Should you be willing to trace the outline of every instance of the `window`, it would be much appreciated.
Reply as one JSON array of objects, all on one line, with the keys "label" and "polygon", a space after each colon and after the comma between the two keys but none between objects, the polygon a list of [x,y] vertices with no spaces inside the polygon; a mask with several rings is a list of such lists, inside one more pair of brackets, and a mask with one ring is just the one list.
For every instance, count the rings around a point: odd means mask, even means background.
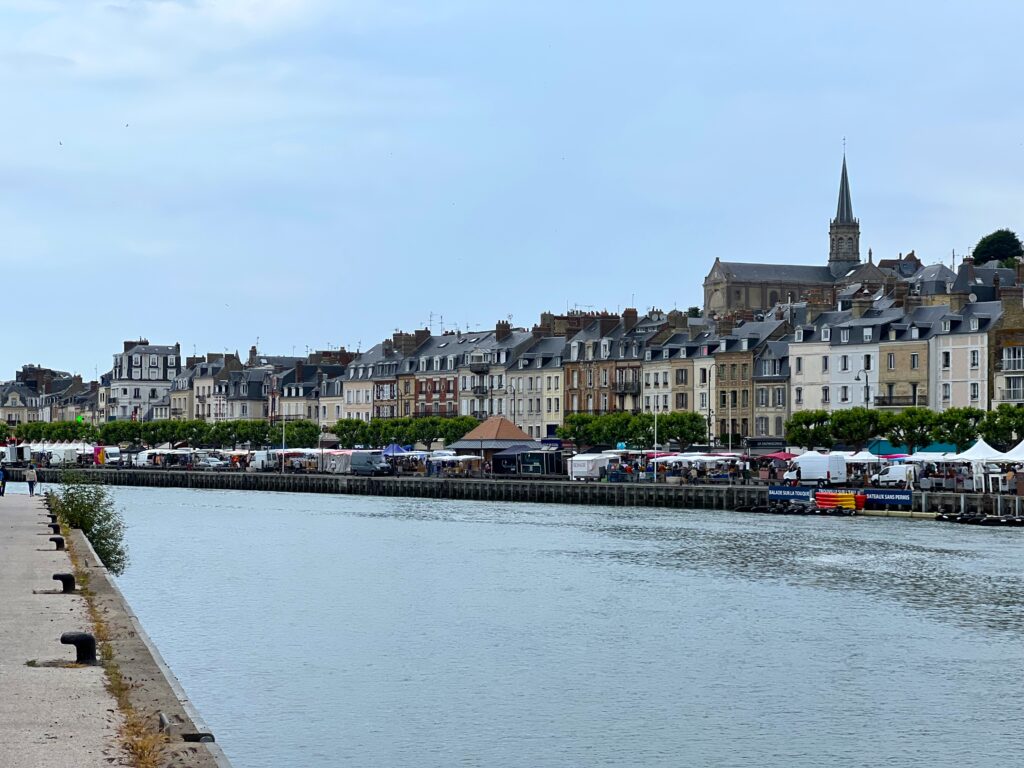
[{"label": "window", "polygon": [[676,369],[675,374],[675,383],[678,385],[687,385],[687,377],[688,371],[685,369]]},{"label": "window", "polygon": [[827,373],[829,370],[829,359],[827,355],[826,356],[822,356],[821,361],[821,369],[823,373]]},{"label": "window", "polygon": [[910,337],[915,340],[919,338],[919,330],[916,326],[912,326],[910,330]]},{"label": "window", "polygon": [[644,376],[644,386],[648,388],[651,384],[651,376],[649,372],[647,372]]},{"label": "window", "polygon": [[872,371],[872,356],[869,354],[863,356],[863,367],[865,371]]},{"label": "window", "polygon": [[607,387],[609,383],[609,378],[608,369],[602,369],[601,374],[601,384],[603,387]]},{"label": "window", "polygon": [[745,408],[749,406],[749,394],[748,390],[744,389],[741,393],[741,406]]},{"label": "window", "polygon": [[977,331],[979,328],[979,322],[978,318],[970,318],[970,331]]},{"label": "window", "polygon": [[560,408],[560,398],[555,397],[557,398],[554,398],[554,410],[555,412],[559,412]]},{"label": "window", "polygon": [[841,335],[840,333],[841,343],[845,343],[849,342],[850,334],[849,329],[841,329]]},{"label": "window", "polygon": [[594,383],[593,370],[588,368],[587,373],[587,387],[592,388]]},{"label": "window", "polygon": [[675,406],[677,410],[682,410],[687,408],[686,397],[686,393],[677,393],[675,397]]},{"label": "window", "polygon": [[764,436],[768,434],[769,420],[767,417],[757,417],[755,420],[755,436]]},{"label": "window", "polygon": [[821,399],[822,403],[830,403],[829,396],[829,387],[825,386],[827,387],[822,387],[821,394]]},{"label": "window", "polygon": [[133,397],[136,398],[140,398],[141,396],[140,392],[140,388],[134,388],[133,391]]},{"label": "window", "polygon": [[1017,346],[1013,347],[1007,347],[1002,350],[1002,369],[1005,371],[1019,371],[1024,370],[1024,346]]},{"label": "window", "polygon": [[942,388],[942,400],[947,401],[951,399],[951,385],[948,383],[943,383]]},{"label": "window", "polygon": [[707,393],[703,392],[700,395],[700,409],[705,410],[708,406]]},{"label": "window", "polygon": [[795,332],[795,341],[799,343],[803,341],[803,335],[804,333],[802,328],[798,328]]},{"label": "window", "polygon": [[951,353],[948,351],[943,351],[941,359],[942,363],[942,369],[949,369],[951,366]]},{"label": "window", "polygon": [[942,320],[942,331],[949,333],[951,326],[951,320]]},{"label": "window", "polygon": [[840,402],[844,402],[844,403],[849,401],[849,393],[848,386],[840,386]]},{"label": "window", "polygon": [[757,402],[758,407],[766,407],[768,404],[768,389],[764,387],[760,387],[756,390]]},{"label": "window", "polygon": [[895,370],[895,354],[891,352],[887,354],[887,366],[888,370]]},{"label": "window", "polygon": [[783,418],[780,416],[775,418],[775,435],[782,436],[784,432],[784,425]]},{"label": "window", "polygon": [[842,355],[840,358],[840,371],[849,371],[849,360],[847,355]]},{"label": "window", "polygon": [[794,400],[795,404],[799,405],[803,403],[802,392],[802,387],[795,387],[795,393]]},{"label": "window", "polygon": [[973,401],[977,401],[979,398],[979,384],[976,382],[972,382],[970,385],[970,399]]},{"label": "window", "polygon": [[700,368],[700,384],[705,385],[708,383],[708,368]]},{"label": "window", "polygon": [[915,370],[919,368],[919,353],[912,353],[910,360],[910,367]]},{"label": "window", "polygon": [[970,350],[970,367],[973,369],[977,369],[979,366],[980,355],[979,350]]},{"label": "window", "polygon": [[822,341],[830,341],[830,328],[827,326],[823,326],[821,330],[821,337]]},{"label": "window", "polygon": [[798,374],[802,374],[802,357],[795,357],[795,372]]},{"label": "window", "polygon": [[773,406],[778,407],[786,405],[786,389],[782,387],[776,387],[773,391]]}]

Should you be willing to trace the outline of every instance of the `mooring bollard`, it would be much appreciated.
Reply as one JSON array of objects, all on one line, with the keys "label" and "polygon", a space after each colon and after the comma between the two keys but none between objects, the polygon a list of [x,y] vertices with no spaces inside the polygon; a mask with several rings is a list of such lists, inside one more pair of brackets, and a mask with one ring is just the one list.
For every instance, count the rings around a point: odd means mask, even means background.
[{"label": "mooring bollard", "polygon": [[66,632],[61,635],[60,643],[72,645],[76,648],[76,662],[80,664],[96,664],[96,642],[93,635],[85,632]]},{"label": "mooring bollard", "polygon": [[61,581],[63,593],[74,593],[76,586],[76,581],[74,575],[69,573],[55,573],[52,577],[53,580]]},{"label": "mooring bollard", "polygon": [[65,549],[65,539],[61,536],[51,536],[48,540],[55,543],[56,550],[61,551]]},{"label": "mooring bollard", "polygon": [[48,526],[53,534],[60,534],[60,525],[56,523],[50,523]]},{"label": "mooring bollard", "polygon": [[48,514],[47,516],[49,519],[49,523],[57,523],[57,516],[54,514]]}]

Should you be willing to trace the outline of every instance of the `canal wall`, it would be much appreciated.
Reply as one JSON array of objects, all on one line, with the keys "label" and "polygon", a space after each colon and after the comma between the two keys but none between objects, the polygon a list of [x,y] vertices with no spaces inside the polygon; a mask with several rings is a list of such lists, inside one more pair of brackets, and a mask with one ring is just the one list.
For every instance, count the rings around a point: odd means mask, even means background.
[{"label": "canal wall", "polygon": [[160,765],[196,768],[231,768],[231,764],[158,651],[81,529],[70,529],[71,544],[81,567],[88,575],[88,586],[107,630],[114,660],[124,680],[130,683],[128,695],[133,708],[150,723],[166,732],[167,742]]},{"label": "canal wall", "polygon": [[[297,474],[120,469],[88,469],[82,471],[97,481],[109,485],[341,494],[465,500],[678,508],[734,509],[740,506],[768,504],[768,487],[763,485],[680,485],[668,483],[630,483],[543,481],[514,478],[487,478],[363,477],[323,474]],[[864,510],[865,515],[932,518],[939,511],[1000,515],[1024,514],[1020,497],[985,494],[914,491],[911,509],[897,508]],[[59,483],[62,469],[38,469],[42,484]],[[23,469],[7,469],[9,481],[23,481]]]}]

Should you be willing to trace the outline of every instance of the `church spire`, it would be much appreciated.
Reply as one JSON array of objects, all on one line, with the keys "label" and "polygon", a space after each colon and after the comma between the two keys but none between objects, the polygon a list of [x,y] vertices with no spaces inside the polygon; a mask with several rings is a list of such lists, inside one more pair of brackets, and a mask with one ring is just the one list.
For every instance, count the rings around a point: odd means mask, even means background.
[{"label": "church spire", "polygon": [[854,217],[847,170],[846,159],[844,150],[840,187],[836,217],[830,222],[829,235],[830,239],[829,258],[829,267],[832,273],[838,279],[860,264],[859,249],[860,228],[858,220]]},{"label": "church spire", "polygon": [[844,151],[838,202],[835,224],[852,224],[856,221],[853,216],[853,210],[848,178],[845,153]]}]

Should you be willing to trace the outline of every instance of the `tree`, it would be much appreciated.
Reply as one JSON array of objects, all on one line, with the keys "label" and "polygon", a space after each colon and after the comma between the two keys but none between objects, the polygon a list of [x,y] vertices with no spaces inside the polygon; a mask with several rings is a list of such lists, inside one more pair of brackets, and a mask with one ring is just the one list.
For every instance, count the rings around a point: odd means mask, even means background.
[{"label": "tree", "polygon": [[1003,402],[995,410],[987,412],[981,421],[979,427],[980,434],[988,443],[1002,450],[1009,450],[1024,434],[1024,409]]},{"label": "tree", "polygon": [[285,433],[287,447],[296,448],[310,448],[317,447],[321,433],[319,426],[314,422],[306,420],[298,420],[294,421],[286,422]]},{"label": "tree", "polygon": [[830,421],[831,432],[833,440],[844,444],[859,452],[864,449],[865,445],[879,434],[881,417],[878,411],[863,407],[857,407],[833,412]]},{"label": "tree", "polygon": [[953,444],[958,452],[965,450],[969,444],[976,440],[980,432],[980,425],[986,413],[978,408],[965,407],[963,408],[951,408],[937,415],[932,435],[936,441],[945,442]]},{"label": "tree", "polygon": [[703,311],[700,307],[696,306],[690,306],[687,311],[687,316],[690,318],[699,318],[703,316]]},{"label": "tree", "polygon": [[829,412],[822,410],[812,410],[795,413],[786,423],[785,428],[786,442],[791,445],[803,447],[809,450],[817,447],[830,445],[831,441],[831,434]]},{"label": "tree", "polygon": [[1008,229],[1000,229],[981,238],[975,247],[972,254],[976,264],[983,264],[994,261],[998,263],[1007,262],[1011,264],[1020,258],[1024,252],[1021,242],[1015,233]]},{"label": "tree", "polygon": [[933,430],[935,426],[936,414],[927,408],[912,407],[904,410],[887,418],[881,431],[894,447],[899,446],[905,447],[908,453],[912,454],[916,448],[924,447],[931,443]]},{"label": "tree", "polygon": [[572,441],[579,448],[596,444],[593,433],[596,416],[592,414],[582,413],[571,413],[564,417],[563,425],[557,429],[556,433],[560,438]]},{"label": "tree", "polygon": [[660,443],[664,444],[671,440],[676,442],[681,449],[693,444],[704,444],[707,440],[707,423],[702,415],[692,412],[671,412],[658,417],[658,439]]},{"label": "tree", "polygon": [[363,436],[365,432],[365,423],[357,419],[340,419],[330,430],[335,434],[339,441],[340,446],[346,448],[351,448],[358,444],[363,444]]}]

